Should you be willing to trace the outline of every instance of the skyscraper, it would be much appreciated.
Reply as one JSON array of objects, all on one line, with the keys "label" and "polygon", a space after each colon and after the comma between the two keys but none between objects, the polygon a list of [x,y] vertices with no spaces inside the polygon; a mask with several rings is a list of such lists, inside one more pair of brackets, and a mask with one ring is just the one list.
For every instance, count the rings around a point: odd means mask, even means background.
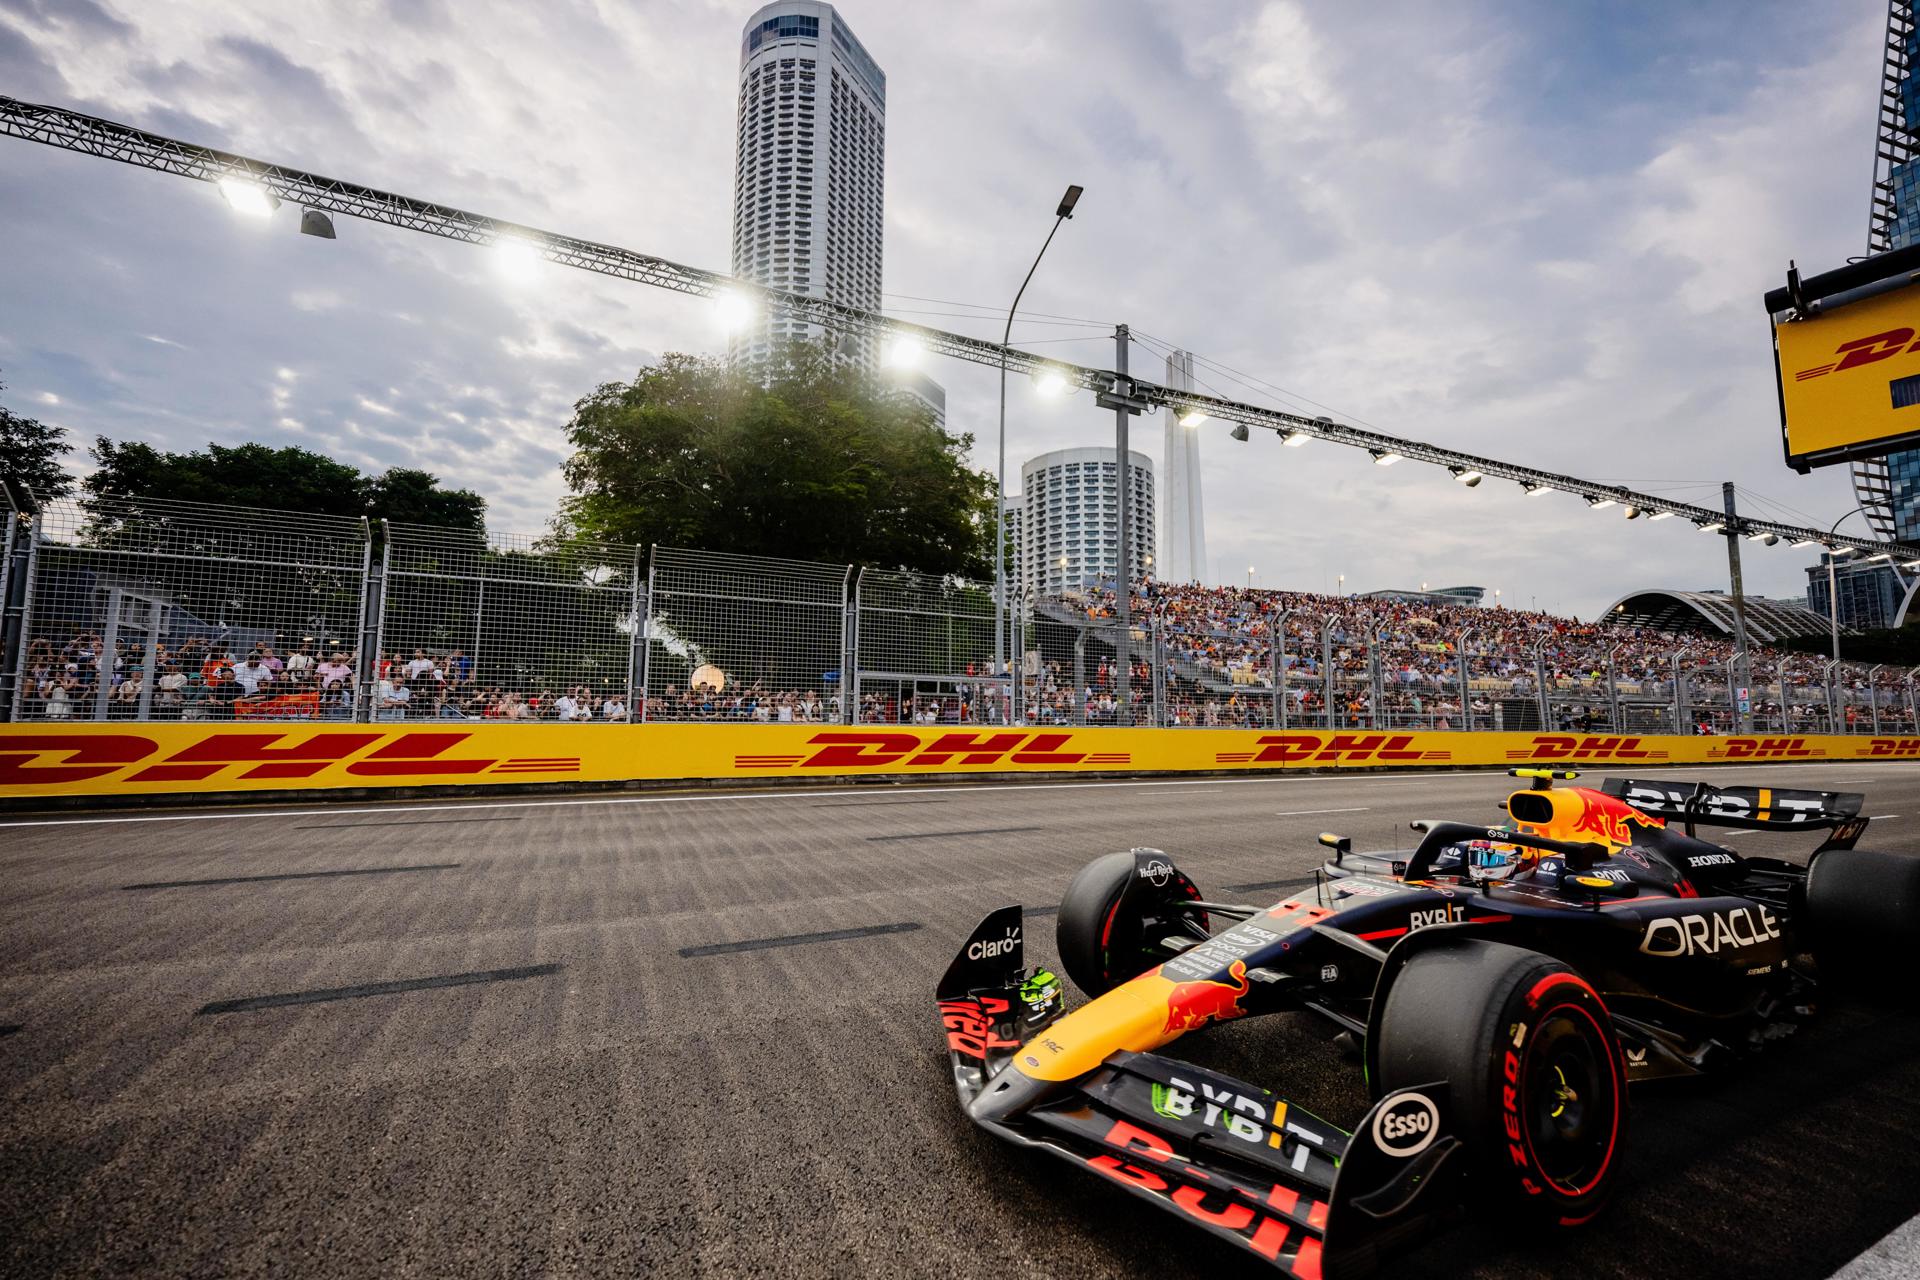
[{"label": "skyscraper", "polygon": [[[832,5],[810,0],[789,0],[757,9],[743,31],[740,62],[732,274],[771,288],[817,296],[878,312],[881,303],[886,82],[882,71]],[[736,359],[763,360],[777,339],[826,339],[822,328],[777,315],[759,315],[733,338],[729,354]],[[834,335],[835,350],[871,369],[877,354],[860,339]]]},{"label": "skyscraper", "polygon": [[[1019,518],[1008,523],[1017,531],[1017,580],[1030,591],[1056,593],[1114,577],[1117,565],[1118,517],[1114,480],[1116,465],[1113,449],[1088,447],[1054,451],[1028,460],[1021,468],[1022,484]],[[1151,461],[1145,453],[1129,453],[1131,578],[1136,581],[1152,576],[1155,520],[1154,474]]]},{"label": "skyscraper", "polygon": [[[1869,250],[1874,254],[1907,247],[1920,241],[1920,97],[1920,83],[1914,76],[1915,63],[1920,61],[1920,37],[1911,0],[1891,0],[1879,97],[1875,177],[1870,211]],[[1920,539],[1920,450],[1906,450],[1852,464],[1856,495],[1878,536],[1906,540]]]},{"label": "skyscraper", "polygon": [[[1197,426],[1182,426],[1179,414],[1170,409],[1165,412],[1165,457],[1163,487],[1167,517],[1165,564],[1159,567],[1161,579],[1175,583],[1199,583],[1204,576],[1207,559]],[[1193,389],[1193,354],[1176,350],[1167,359],[1167,387],[1183,390]]]}]

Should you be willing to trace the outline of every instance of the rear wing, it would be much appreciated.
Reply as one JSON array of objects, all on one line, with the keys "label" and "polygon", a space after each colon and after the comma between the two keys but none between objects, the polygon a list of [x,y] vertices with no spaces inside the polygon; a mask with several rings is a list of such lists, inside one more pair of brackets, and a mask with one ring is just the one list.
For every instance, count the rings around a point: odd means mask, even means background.
[{"label": "rear wing", "polygon": [[1864,802],[1863,794],[1717,785],[1703,782],[1609,778],[1599,788],[1603,793],[1620,799],[1647,815],[1681,821],[1691,836],[1695,824],[1738,829],[1832,829],[1829,847],[1845,847],[1836,843],[1844,839],[1847,847],[1864,831],[1867,820],[1858,814]]}]

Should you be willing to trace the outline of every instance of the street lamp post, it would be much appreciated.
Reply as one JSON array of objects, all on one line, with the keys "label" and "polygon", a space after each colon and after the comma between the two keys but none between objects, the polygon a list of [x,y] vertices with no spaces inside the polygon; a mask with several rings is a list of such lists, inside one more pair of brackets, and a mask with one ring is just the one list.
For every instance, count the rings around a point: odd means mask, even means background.
[{"label": "street lamp post", "polygon": [[[1827,570],[1829,593],[1830,635],[1833,662],[1838,662],[1840,658],[1835,565],[1835,549],[1829,544],[1826,548]],[[1829,538],[1837,533],[1838,525],[1854,515],[1863,513],[1867,508],[1863,504],[1842,515],[1829,528]]]},{"label": "street lamp post", "polygon": [[[995,682],[1007,672],[1005,648],[1006,639],[1005,508],[1006,448],[1005,418],[1007,359],[1004,349],[1000,361],[997,483],[996,498],[995,604],[996,608],[995,653]],[[1003,349],[1010,342],[1011,325],[1021,299],[1047,249],[1062,223],[1071,217],[1083,190],[1079,185],[1069,185],[1056,210],[1056,220],[1013,300],[1003,333]]]}]

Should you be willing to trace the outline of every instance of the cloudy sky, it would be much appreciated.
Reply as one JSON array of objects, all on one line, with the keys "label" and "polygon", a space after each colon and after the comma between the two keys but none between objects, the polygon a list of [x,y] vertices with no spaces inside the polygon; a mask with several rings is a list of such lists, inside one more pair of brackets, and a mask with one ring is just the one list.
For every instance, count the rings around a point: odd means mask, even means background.
[{"label": "cloudy sky", "polygon": [[[1132,327],[1207,358],[1206,383],[1223,394],[1335,415],[1447,446],[1717,504],[1720,480],[1740,483],[1756,513],[1826,523],[1853,504],[1843,467],[1801,478],[1782,465],[1763,294],[1793,258],[1818,271],[1864,249],[1882,0],[1565,0],[1340,3],[1335,0],[851,0],[841,8],[889,76],[885,290],[899,315],[988,337],[1000,322],[970,318],[1011,298],[1068,181],[1088,189],[1026,297],[1032,312]],[[709,303],[554,268],[515,288],[474,248],[341,218],[335,243],[297,235],[292,209],[266,224],[234,219],[209,186],[0,139],[0,373],[8,406],[70,429],[180,449],[247,440],[312,447],[363,467],[420,466],[486,495],[500,530],[540,530],[554,510],[571,402],[668,351],[718,349]],[[752,0],[307,0],[0,0],[0,94],[76,108],[177,137],[714,269],[727,269],[738,39]],[[1723,586],[1725,546],[1677,521],[1631,523],[1562,495],[1530,500],[1502,481],[1467,491],[1430,466],[1377,467],[1349,448],[1234,442],[1212,423],[1202,449],[1212,577],[1310,589],[1472,583],[1588,617],[1629,588]],[[1089,399],[1043,404],[1020,384],[1010,402],[1010,457],[1113,438]],[[974,433],[980,465],[991,464],[994,375],[956,362],[931,369],[949,388],[949,427]],[[1094,365],[1112,363],[1101,327],[1036,320],[1014,330],[1037,351]],[[1802,595],[1807,553],[1745,545],[1749,590]],[[1143,418],[1135,434],[1157,456],[1162,420]],[[1134,369],[1158,377],[1163,362],[1136,346]]]}]

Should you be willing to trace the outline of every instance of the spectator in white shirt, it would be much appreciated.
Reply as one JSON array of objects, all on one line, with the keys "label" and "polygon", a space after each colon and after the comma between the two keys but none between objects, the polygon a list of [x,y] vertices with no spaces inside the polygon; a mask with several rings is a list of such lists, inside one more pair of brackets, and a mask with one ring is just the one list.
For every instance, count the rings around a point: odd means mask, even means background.
[{"label": "spectator in white shirt", "polygon": [[609,694],[602,703],[600,713],[602,719],[608,721],[624,721],[628,719],[627,707],[619,694]]},{"label": "spectator in white shirt", "polygon": [[244,697],[254,697],[262,694],[273,679],[273,674],[262,662],[261,655],[257,650],[250,653],[245,663],[234,668],[234,677]]},{"label": "spectator in white shirt", "polygon": [[413,680],[424,674],[435,670],[435,664],[433,659],[425,654],[422,649],[416,648],[414,658],[406,664],[406,675],[409,680]]}]

